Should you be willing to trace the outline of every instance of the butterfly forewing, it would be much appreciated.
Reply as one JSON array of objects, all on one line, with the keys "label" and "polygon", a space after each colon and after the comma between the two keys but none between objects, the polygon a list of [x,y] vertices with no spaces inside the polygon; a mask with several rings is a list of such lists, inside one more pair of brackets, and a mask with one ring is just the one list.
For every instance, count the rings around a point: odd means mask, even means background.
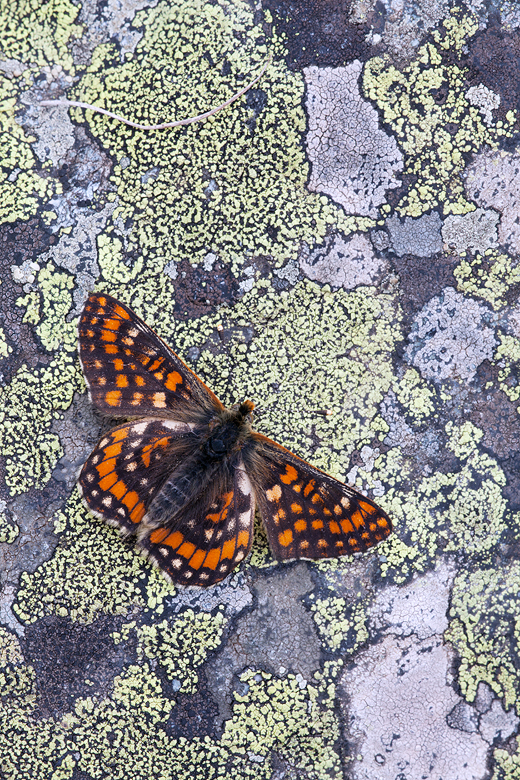
[{"label": "butterfly forewing", "polygon": [[365,551],[384,539],[391,531],[391,524],[387,514],[373,502],[350,487],[336,480],[304,461],[274,442],[254,433],[255,438],[259,443],[259,454],[262,466],[257,470],[262,486],[257,491],[259,505],[272,552],[278,560],[305,558],[311,559],[328,558]]},{"label": "butterfly forewing", "polygon": [[132,311],[109,295],[92,293],[89,297],[80,319],[79,330],[80,357],[93,403],[103,412],[114,416],[163,415],[174,412],[195,415],[203,410],[224,408],[220,401],[160,338]]},{"label": "butterfly forewing", "polygon": [[140,546],[146,551],[174,582],[186,585],[210,586],[222,580],[246,557],[251,547],[255,504],[250,480],[240,460],[232,472],[223,478],[221,490],[209,505],[205,493],[167,524],[151,529],[146,526],[154,518],[145,518],[143,529],[139,535]]}]

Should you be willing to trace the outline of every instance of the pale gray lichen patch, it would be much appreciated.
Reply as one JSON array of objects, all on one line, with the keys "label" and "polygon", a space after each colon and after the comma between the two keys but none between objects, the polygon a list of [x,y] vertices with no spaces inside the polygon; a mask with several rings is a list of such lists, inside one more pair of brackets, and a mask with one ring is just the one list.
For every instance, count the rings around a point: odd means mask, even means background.
[{"label": "pale gray lichen patch", "polygon": [[417,315],[408,338],[410,343],[405,352],[405,360],[419,369],[423,377],[437,382],[458,377],[464,380],[472,380],[479,365],[486,359],[491,360],[497,343],[491,323],[492,315],[487,307],[463,296],[450,287],[446,287],[440,295],[430,300]]},{"label": "pale gray lichen patch", "polygon": [[[389,588],[377,597],[370,610],[369,628],[386,634],[381,642],[359,653],[354,663],[343,675],[339,686],[345,708],[348,700],[348,735],[355,744],[360,760],[352,764],[352,777],[356,780],[392,780],[405,770],[408,777],[452,777],[453,765],[458,769],[457,780],[471,780],[484,774],[489,745],[475,729],[462,729],[448,725],[447,718],[463,701],[453,690],[451,669],[456,656],[450,646],[443,643],[443,632],[447,625],[446,614],[454,571],[445,564],[440,564],[435,571],[416,579],[403,588]],[[478,712],[473,712],[474,723],[478,723]]]},{"label": "pale gray lichen patch", "polygon": [[372,30],[369,37],[369,41],[374,44],[383,44],[390,54],[400,60],[408,60],[415,52],[422,38],[443,19],[449,7],[449,0],[414,0],[410,2],[404,2],[392,0],[353,0],[350,16],[351,20],[356,23],[372,25],[375,13],[379,22],[377,32]]},{"label": "pale gray lichen patch", "polygon": [[407,637],[413,634],[423,640],[435,635],[440,635],[448,628],[447,605],[455,573],[454,565],[440,561],[434,570],[416,578],[404,588],[392,586],[380,592],[369,609],[369,627],[371,632],[383,632],[400,637]]},{"label": "pale gray lichen patch", "polygon": [[386,268],[386,262],[375,255],[372,244],[365,234],[356,234],[346,239],[340,235],[330,236],[326,239],[325,244],[310,252],[305,244],[300,257],[300,267],[303,273],[310,279],[336,287],[351,289],[361,285],[373,285],[380,279]]},{"label": "pale gray lichen patch", "polygon": [[483,84],[470,87],[467,91],[466,96],[469,102],[478,108],[482,115],[486,124],[490,127],[494,120],[492,112],[499,108],[501,101],[500,95],[495,93]]},{"label": "pale gray lichen patch", "polygon": [[467,249],[483,253],[489,248],[494,248],[498,246],[497,224],[500,216],[494,209],[477,208],[474,212],[470,212],[464,215],[451,215],[446,218],[442,227],[442,237],[444,242],[459,254],[465,253]]},{"label": "pale gray lichen patch", "polygon": [[486,208],[493,208],[501,214],[498,235],[499,242],[515,253],[520,252],[520,225],[518,219],[518,214],[520,206],[520,152],[487,152],[480,153],[468,168],[466,174],[465,186],[467,194],[479,205]]},{"label": "pale gray lichen patch", "polygon": [[440,216],[435,212],[415,219],[406,216],[403,222],[395,214],[387,220],[386,224],[391,236],[391,244],[394,251],[399,257],[409,254],[421,257],[429,257],[442,251],[441,222]]},{"label": "pale gray lichen patch", "polygon": [[327,193],[350,214],[377,217],[378,207],[386,201],[386,191],[400,186],[395,176],[403,168],[403,157],[394,139],[380,129],[377,112],[361,95],[358,82],[363,65],[357,60],[347,66],[338,68],[319,68],[314,66],[304,69],[307,92],[306,104],[309,128],[306,141],[307,151],[311,162],[310,191]]}]

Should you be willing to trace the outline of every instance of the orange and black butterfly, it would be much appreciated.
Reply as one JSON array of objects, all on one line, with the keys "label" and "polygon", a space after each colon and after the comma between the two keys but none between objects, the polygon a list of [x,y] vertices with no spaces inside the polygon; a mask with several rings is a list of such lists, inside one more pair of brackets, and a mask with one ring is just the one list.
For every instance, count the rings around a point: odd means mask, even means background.
[{"label": "orange and black butterfly", "polygon": [[142,549],[159,565],[173,582],[187,585],[210,586],[225,578],[251,550],[255,506],[259,506],[272,552],[278,560],[330,558],[367,550],[391,533],[391,521],[376,504],[252,429],[253,402],[246,401],[227,409],[211,391],[150,328],[127,307],[108,295],[93,293],[87,301],[79,325],[79,353],[93,403],[103,414],[134,419],[113,429],[101,439],[82,469],[78,483],[89,509],[127,534],[135,534]]}]

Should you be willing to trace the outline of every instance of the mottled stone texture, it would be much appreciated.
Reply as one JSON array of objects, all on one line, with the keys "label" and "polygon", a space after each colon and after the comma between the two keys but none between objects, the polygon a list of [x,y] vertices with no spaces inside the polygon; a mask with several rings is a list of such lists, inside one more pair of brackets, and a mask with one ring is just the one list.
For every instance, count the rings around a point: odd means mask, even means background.
[{"label": "mottled stone texture", "polygon": [[[520,14],[518,3],[369,0],[132,0],[96,2],[14,0],[0,5],[0,773],[7,780],[174,780],[420,780],[517,780],[520,776],[520,372],[519,82]],[[111,420],[102,418],[89,401],[77,356],[77,317],[92,289],[115,295],[145,319],[228,405],[250,398],[255,402],[255,427],[320,468],[370,494],[392,518],[395,532],[379,547],[353,559],[276,564],[258,517],[252,554],[225,581],[208,590],[172,586],[118,533],[84,509],[74,483],[78,470]],[[194,116],[229,100],[272,56],[264,74],[248,93],[207,121],[158,132],[137,130],[87,110],[40,107],[39,100],[67,97],[105,107],[129,119],[150,124]]]}]

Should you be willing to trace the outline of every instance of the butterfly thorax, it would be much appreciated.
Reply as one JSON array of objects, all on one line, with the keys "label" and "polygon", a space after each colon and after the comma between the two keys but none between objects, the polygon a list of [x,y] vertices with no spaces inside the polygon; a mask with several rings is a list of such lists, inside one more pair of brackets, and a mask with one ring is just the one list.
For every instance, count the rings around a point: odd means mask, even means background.
[{"label": "butterfly thorax", "polygon": [[203,448],[204,455],[211,461],[221,460],[239,451],[250,436],[251,431],[252,411],[255,405],[250,401],[246,401],[229,409],[225,409],[213,418],[208,426],[209,434],[204,443]]}]

